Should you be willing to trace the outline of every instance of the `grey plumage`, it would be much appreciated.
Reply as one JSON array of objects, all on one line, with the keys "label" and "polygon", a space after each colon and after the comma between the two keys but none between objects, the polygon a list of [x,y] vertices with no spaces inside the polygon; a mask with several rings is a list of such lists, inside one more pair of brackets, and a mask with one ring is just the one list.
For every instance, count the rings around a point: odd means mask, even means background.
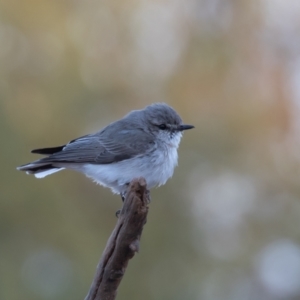
[{"label": "grey plumage", "polygon": [[[183,125],[180,117],[173,108],[163,103],[157,103],[149,106],[142,110],[133,111],[118,121],[112,123],[96,133],[87,135],[74,140],[65,145],[51,148],[45,148],[33,150],[32,153],[37,153],[49,156],[19,167],[18,170],[25,171],[29,174],[34,174],[36,177],[41,178],[55,172],[66,168],[76,170],[84,173],[102,185],[110,187],[115,192],[122,192],[126,184],[134,178],[141,176],[145,177],[149,187],[162,184],[172,175],[174,167],[177,163],[177,148],[179,144],[182,130],[193,128],[191,125]],[[158,169],[157,176],[151,170],[151,164],[155,164],[155,160],[159,161],[162,174],[164,168],[171,169],[166,172],[166,178],[149,178],[151,175],[160,177]]]}]

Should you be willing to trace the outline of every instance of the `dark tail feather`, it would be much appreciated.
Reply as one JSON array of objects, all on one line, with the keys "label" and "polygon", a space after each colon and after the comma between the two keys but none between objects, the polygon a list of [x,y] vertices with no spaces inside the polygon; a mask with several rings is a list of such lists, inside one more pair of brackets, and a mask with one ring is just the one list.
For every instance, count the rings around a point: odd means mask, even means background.
[{"label": "dark tail feather", "polygon": [[35,149],[30,152],[33,153],[45,155],[49,155],[62,151],[65,146],[65,145],[61,146],[48,148],[45,148]]},{"label": "dark tail feather", "polygon": [[[24,171],[28,174],[33,174],[38,178],[42,178],[46,176],[64,169],[63,167],[59,167],[55,166],[51,160],[49,161],[48,157],[46,157],[21,166],[16,168],[18,169],[16,170]],[[45,155],[50,155],[50,156],[55,153],[62,151],[65,146],[65,145],[61,146],[48,148],[35,149],[30,152],[33,153],[42,154]]]},{"label": "dark tail feather", "polygon": [[34,173],[46,171],[53,168],[54,167],[50,164],[35,164],[34,162],[32,163],[26,164],[16,168],[19,170],[24,171],[25,171],[31,174],[36,174]]}]

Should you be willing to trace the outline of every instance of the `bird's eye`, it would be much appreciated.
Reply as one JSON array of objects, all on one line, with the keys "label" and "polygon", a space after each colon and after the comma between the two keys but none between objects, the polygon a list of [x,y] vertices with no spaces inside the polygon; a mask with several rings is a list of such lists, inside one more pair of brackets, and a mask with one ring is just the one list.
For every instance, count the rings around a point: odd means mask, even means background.
[{"label": "bird's eye", "polygon": [[158,126],[159,128],[159,129],[163,130],[167,129],[167,128],[166,124],[162,124]]}]

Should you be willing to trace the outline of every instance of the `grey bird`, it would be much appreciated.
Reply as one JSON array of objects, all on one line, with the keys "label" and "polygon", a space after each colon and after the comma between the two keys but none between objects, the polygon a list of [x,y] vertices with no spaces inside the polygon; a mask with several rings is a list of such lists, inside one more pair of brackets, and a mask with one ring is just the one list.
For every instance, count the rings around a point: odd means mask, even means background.
[{"label": "grey bird", "polygon": [[46,157],[18,167],[18,170],[24,171],[28,174],[34,174],[36,178],[41,178],[64,169],[69,169],[81,172],[103,186],[108,187],[115,193],[124,194],[129,183],[135,178],[142,177],[146,179],[148,189],[165,184],[168,179],[172,176],[178,160],[177,150],[184,130],[195,128],[191,125],[185,125],[176,111],[165,103],[156,103],[139,110],[134,110],[121,119],[110,124],[98,132],[80,137],[71,141],[65,145],[56,147],[36,149],[30,152],[48,156]]}]

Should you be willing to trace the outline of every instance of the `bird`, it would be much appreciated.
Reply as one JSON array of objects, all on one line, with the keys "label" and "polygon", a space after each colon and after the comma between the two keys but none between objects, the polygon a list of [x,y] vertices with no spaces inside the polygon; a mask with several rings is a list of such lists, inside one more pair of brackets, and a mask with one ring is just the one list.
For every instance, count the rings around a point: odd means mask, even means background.
[{"label": "bird", "polygon": [[133,110],[122,118],[108,125],[96,133],[88,134],[72,140],[65,145],[48,148],[33,149],[30,153],[45,155],[46,157],[18,167],[17,170],[24,171],[28,174],[32,174],[37,178],[43,178],[49,175],[65,169],[79,171],[102,186],[110,188],[113,193],[119,193],[123,199],[129,184],[134,178],[145,177],[148,189],[164,185],[173,174],[174,170],[178,163],[178,155],[177,151],[180,143],[183,131],[194,128],[193,125],[183,124],[181,117],[173,108],[165,103],[154,103],[140,110]]}]

